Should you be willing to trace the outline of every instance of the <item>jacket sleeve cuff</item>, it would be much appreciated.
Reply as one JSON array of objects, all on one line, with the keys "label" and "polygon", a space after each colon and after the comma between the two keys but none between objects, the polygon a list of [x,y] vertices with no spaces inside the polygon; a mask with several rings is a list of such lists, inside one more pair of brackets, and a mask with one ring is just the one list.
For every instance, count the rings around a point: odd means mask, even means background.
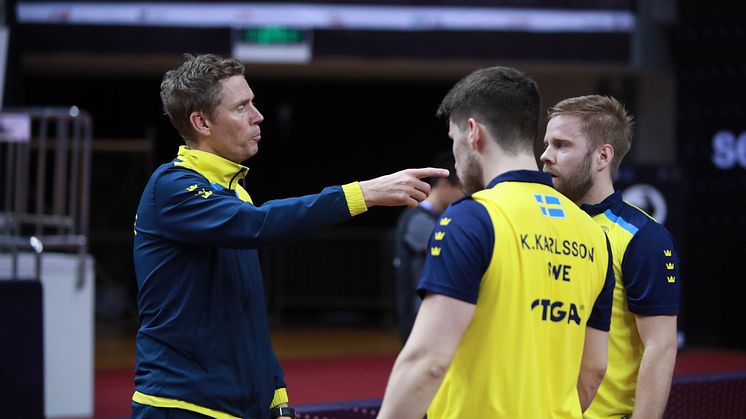
[{"label": "jacket sleeve cuff", "polygon": [[355,216],[367,211],[367,207],[365,203],[363,195],[362,190],[358,182],[353,182],[348,184],[342,186],[342,187],[351,216]]},{"label": "jacket sleeve cuff", "polygon": [[275,389],[274,395],[270,408],[273,408],[281,404],[286,403],[289,401],[286,388],[277,388],[279,389]]}]

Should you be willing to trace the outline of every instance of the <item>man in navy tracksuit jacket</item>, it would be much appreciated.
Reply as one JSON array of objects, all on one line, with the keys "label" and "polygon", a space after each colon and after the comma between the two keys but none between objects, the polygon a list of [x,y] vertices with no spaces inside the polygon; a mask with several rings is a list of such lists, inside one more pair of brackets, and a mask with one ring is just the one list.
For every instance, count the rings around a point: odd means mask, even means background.
[{"label": "man in navy tracksuit jacket", "polygon": [[182,66],[165,74],[160,93],[167,114],[185,141],[175,160],[156,169],[142,195],[135,220],[134,257],[138,287],[138,306],[141,323],[137,336],[137,361],[132,410],[133,417],[152,418],[206,416],[220,418],[292,418],[295,412],[289,408],[284,374],[271,347],[257,247],[299,238],[359,214],[376,205],[414,205],[426,198],[429,187],[420,177],[448,175],[448,171],[436,169],[410,169],[367,181],[325,188],[319,194],[271,201],[257,207],[239,182],[249,170],[240,164],[257,153],[263,117],[253,103],[254,95],[243,75],[243,63],[209,54],[188,58]]}]

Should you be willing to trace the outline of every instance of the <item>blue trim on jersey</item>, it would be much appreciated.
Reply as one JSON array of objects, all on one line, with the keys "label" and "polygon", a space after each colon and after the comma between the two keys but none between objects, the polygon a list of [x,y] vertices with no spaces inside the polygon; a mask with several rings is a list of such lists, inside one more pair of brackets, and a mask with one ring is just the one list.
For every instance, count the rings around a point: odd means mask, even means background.
[{"label": "blue trim on jersey", "polygon": [[543,184],[553,188],[551,177],[548,173],[534,170],[512,170],[514,171],[509,171],[497,176],[491,181],[490,181],[485,189],[490,189],[499,183],[504,182],[522,182]]},{"label": "blue trim on jersey", "polygon": [[421,279],[417,289],[422,297],[426,291],[448,296],[472,304],[476,304],[481,280],[489,265],[494,247],[494,228],[486,208],[472,199],[465,199],[451,205],[437,221],[432,235]]},{"label": "blue trim on jersey", "polygon": [[[639,209],[623,201],[621,192],[614,192],[602,202],[594,205],[583,204],[581,208],[592,216],[602,214],[632,234],[633,238],[629,241],[622,257],[621,270],[622,281],[627,294],[628,307],[630,312],[641,315],[678,315],[680,281],[678,252],[672,237],[668,230]],[[667,256],[666,251],[671,252]]]},{"label": "blue trim on jersey", "polygon": [[603,213],[609,220],[619,225],[624,229],[631,233],[633,236],[637,233],[639,229],[619,216],[615,215],[611,210],[607,210]]}]

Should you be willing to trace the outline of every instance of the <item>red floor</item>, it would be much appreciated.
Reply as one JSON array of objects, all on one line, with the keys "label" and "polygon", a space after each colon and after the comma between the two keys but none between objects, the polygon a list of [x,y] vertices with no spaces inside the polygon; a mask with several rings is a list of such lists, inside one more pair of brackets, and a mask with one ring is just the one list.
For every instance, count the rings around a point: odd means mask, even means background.
[{"label": "red floor", "polygon": [[[282,362],[291,399],[295,405],[330,402],[381,398],[395,359],[395,355],[368,355],[364,356],[349,356],[329,358],[299,359],[286,360]],[[123,417],[129,415],[129,401],[134,390],[132,370],[117,369],[96,371],[95,408],[95,418],[106,419]]]},{"label": "red floor", "polygon": [[[283,361],[291,400],[296,404],[309,404],[381,398],[395,358],[395,355],[365,355],[328,358],[292,359]],[[122,418],[129,415],[129,403],[133,390],[133,373],[131,369],[96,370],[95,418],[100,419]],[[688,349],[679,353],[674,375],[678,377],[683,376],[727,373],[741,371],[746,373],[746,352],[718,350],[702,350]]]}]

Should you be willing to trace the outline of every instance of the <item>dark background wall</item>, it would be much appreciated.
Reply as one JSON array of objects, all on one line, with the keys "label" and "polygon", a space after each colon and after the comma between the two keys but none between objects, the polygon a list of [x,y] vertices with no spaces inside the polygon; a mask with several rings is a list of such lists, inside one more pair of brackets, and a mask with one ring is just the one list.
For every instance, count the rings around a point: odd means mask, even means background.
[{"label": "dark background wall", "polygon": [[[500,49],[494,56],[475,59],[425,57],[413,61],[375,57],[332,57],[305,65],[247,65],[247,77],[265,117],[260,153],[248,163],[247,188],[256,202],[319,191],[323,186],[368,178],[403,168],[427,164],[435,153],[450,146],[445,123],[433,117],[439,101],[455,81],[477,67],[499,64],[518,66],[539,82],[545,106],[567,97],[592,93],[613,94],[626,103],[637,119],[635,145],[623,168],[619,186],[648,182],[661,188],[669,202],[668,228],[674,233],[682,254],[682,312],[680,324],[691,344],[746,347],[742,302],[746,294],[746,281],[740,265],[746,252],[742,237],[746,231],[746,216],[741,203],[746,187],[746,66],[743,53],[745,25],[724,2],[692,2],[645,2],[637,7],[639,27],[629,40],[614,39],[612,45],[629,48],[629,55],[582,60],[585,43],[572,47],[572,42],[552,43],[552,37],[528,40],[518,55],[516,48]],[[131,227],[140,192],[154,166],[172,159],[181,141],[160,110],[158,88],[163,72],[179,64],[179,54],[162,52],[192,38],[177,37],[154,45],[154,54],[134,54],[130,45],[126,51],[106,52],[98,41],[88,51],[61,51],[68,47],[49,45],[49,30],[24,26],[11,46],[6,104],[26,106],[75,105],[93,114],[95,142],[101,145],[94,153],[91,219],[91,252],[96,256],[100,315],[133,317],[134,285],[131,257]],[[390,298],[390,259],[386,244],[387,231],[392,228],[400,209],[380,208],[331,231],[304,242],[263,252],[270,304],[279,319],[289,306],[338,307],[333,299],[283,299],[293,288],[310,294],[315,289],[306,282],[276,286],[276,278],[290,275],[284,266],[307,266],[309,256],[315,258],[309,269],[319,275],[303,281],[327,281],[329,293],[379,296],[377,307],[352,298],[352,307],[391,308],[384,303]],[[130,149],[106,146],[113,139],[152,145]],[[196,44],[194,52],[224,52],[228,49]],[[733,139],[713,143],[716,132],[731,132]],[[337,277],[362,265],[355,278]],[[358,39],[350,51],[364,50],[366,44]],[[347,265],[329,267],[335,260],[346,260]],[[489,41],[516,40],[514,34]],[[351,245],[338,247],[339,239]]]},{"label": "dark background wall", "polygon": [[[746,24],[721,2],[703,4],[693,1],[683,1],[680,8],[680,20],[671,37],[675,58],[677,82],[677,145],[679,163],[685,170],[684,204],[686,245],[682,250],[682,267],[685,274],[684,301],[684,323],[691,339],[696,342],[746,347],[746,332],[742,323],[746,317],[743,310],[746,293],[746,279],[742,265],[746,252],[746,244],[743,239],[746,229],[746,212],[742,207],[746,190],[746,55],[740,52],[746,44]],[[719,131],[725,139],[721,141],[714,139]]]}]

